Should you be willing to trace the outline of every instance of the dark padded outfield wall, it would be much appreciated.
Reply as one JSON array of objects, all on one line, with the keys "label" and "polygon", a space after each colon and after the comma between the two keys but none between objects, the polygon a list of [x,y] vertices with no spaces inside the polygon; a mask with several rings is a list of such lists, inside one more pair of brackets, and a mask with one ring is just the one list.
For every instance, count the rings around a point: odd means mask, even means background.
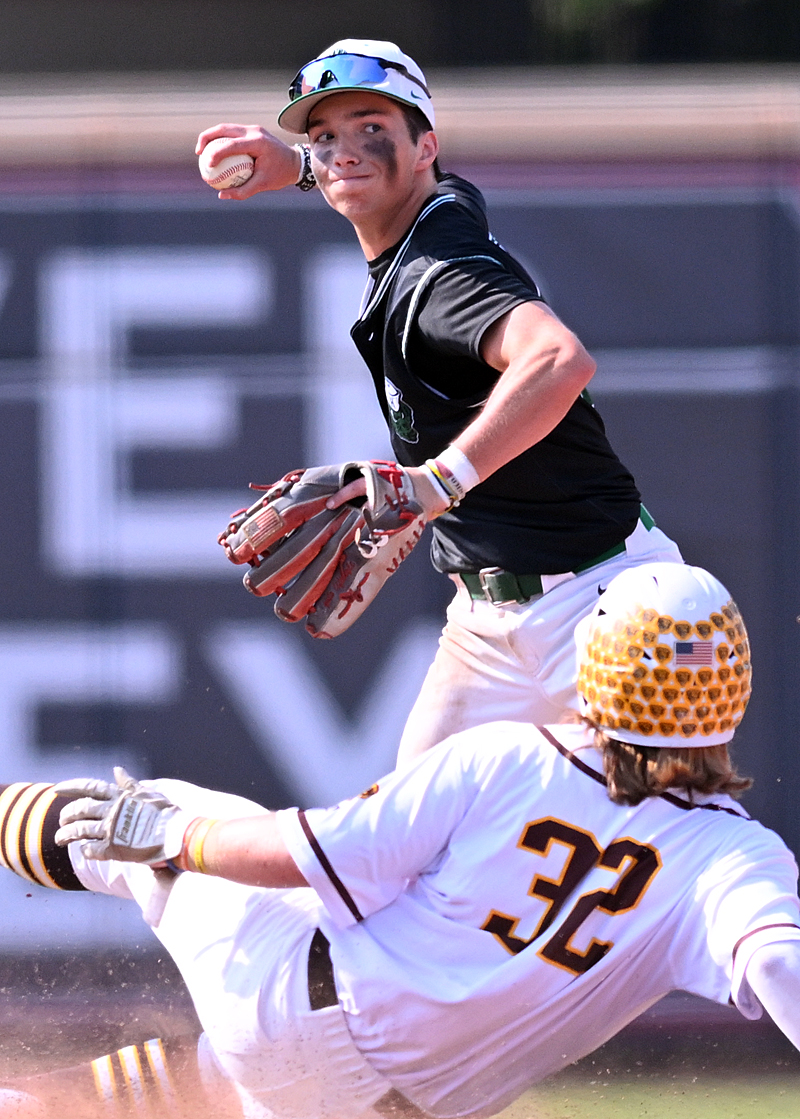
[{"label": "dark padded outfield wall", "polygon": [[[126,761],[136,774],[177,776],[251,796],[271,806],[328,801],[359,791],[392,764],[400,728],[434,648],[450,584],[431,570],[422,546],[353,629],[334,642],[318,642],[274,619],[270,604],[247,595],[214,539],[231,510],[248,503],[247,481],[267,481],[298,465],[388,454],[380,414],[346,331],[358,305],[365,269],[349,228],[318,199],[291,195],[234,205],[186,197],[6,200],[0,204],[0,444],[5,532],[0,557],[0,714],[4,781],[107,773],[113,761]],[[592,392],[658,523],[678,539],[688,560],[709,567],[728,584],[748,621],[755,652],[755,697],[741,737],[740,759],[757,780],[752,809],[800,847],[795,742],[800,600],[798,581],[798,214],[791,198],[771,192],[717,191],[500,194],[491,200],[494,233],[527,262],[558,311],[600,359]],[[131,917],[97,899],[26,900],[23,883],[0,921],[6,943],[28,946],[31,926],[45,942],[119,941],[136,936]],[[93,905],[107,905],[101,930]]]}]

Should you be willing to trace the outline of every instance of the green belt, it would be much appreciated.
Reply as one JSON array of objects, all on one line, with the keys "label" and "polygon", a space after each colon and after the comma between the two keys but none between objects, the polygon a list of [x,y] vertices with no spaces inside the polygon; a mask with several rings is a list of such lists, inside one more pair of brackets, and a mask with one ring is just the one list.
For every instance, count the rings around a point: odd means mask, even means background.
[{"label": "green belt", "polygon": [[[499,568],[489,568],[477,573],[459,573],[459,577],[463,582],[472,598],[476,600],[486,600],[495,605],[511,603],[524,603],[533,597],[544,593],[541,574],[517,575]],[[571,574],[577,575],[596,566],[605,561],[623,553],[627,544],[623,541],[601,554],[574,568]],[[643,505],[640,508],[640,519],[648,532],[652,529],[656,523]]]}]

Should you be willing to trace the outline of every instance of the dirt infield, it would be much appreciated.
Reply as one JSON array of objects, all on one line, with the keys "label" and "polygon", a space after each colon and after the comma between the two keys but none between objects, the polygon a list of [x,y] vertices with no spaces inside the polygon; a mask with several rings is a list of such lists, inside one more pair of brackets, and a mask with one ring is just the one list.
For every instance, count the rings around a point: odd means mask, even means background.
[{"label": "dirt infield", "polygon": [[154,1037],[173,1037],[199,1033],[200,1029],[185,985],[170,958],[147,949],[116,954],[93,954],[77,956],[38,955],[31,957],[0,957],[0,1081],[88,1061],[125,1045],[141,1042]]},{"label": "dirt infield", "polygon": [[719,1006],[688,995],[673,995],[653,1007],[610,1042],[575,1065],[542,1083],[504,1112],[501,1119],[796,1119],[800,1112],[800,1054],[768,1019],[749,1023],[732,1007]]},{"label": "dirt infield", "polygon": [[[602,1048],[541,1085],[503,1113],[503,1119],[688,1119],[793,1119],[800,1115],[800,1056],[769,1020],[747,1023],[736,1010],[680,994],[663,1000]],[[183,981],[169,958],[144,949],[115,955],[0,957],[0,1081],[75,1064],[149,1038],[187,1036],[200,1030]]]},{"label": "dirt infield", "polygon": [[681,1078],[654,1076],[645,1081],[621,1079],[597,1082],[592,1085],[576,1084],[567,1080],[527,1094],[497,1119],[796,1119],[800,1112],[800,1076],[789,1077],[757,1076],[730,1078],[701,1075]]}]

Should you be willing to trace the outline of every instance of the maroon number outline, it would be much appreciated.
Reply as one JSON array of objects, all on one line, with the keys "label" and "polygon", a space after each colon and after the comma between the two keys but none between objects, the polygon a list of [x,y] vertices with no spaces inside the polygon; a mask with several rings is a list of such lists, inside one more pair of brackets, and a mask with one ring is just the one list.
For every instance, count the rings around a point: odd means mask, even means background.
[{"label": "maroon number outline", "polygon": [[550,817],[527,823],[516,846],[547,857],[555,842],[572,849],[557,880],[536,874],[527,893],[549,904],[532,936],[526,940],[515,934],[520,919],[493,909],[481,927],[495,936],[512,955],[525,949],[554,923],[567,899],[595,866],[622,871],[616,883],[611,889],[592,891],[579,897],[558,930],[538,951],[539,958],[576,974],[583,974],[601,960],[613,946],[613,941],[602,942],[593,938],[584,951],[576,950],[570,943],[580,927],[595,909],[612,915],[629,911],[638,905],[662,864],[659,852],[652,846],[627,837],[616,839],[603,851],[592,833]]}]

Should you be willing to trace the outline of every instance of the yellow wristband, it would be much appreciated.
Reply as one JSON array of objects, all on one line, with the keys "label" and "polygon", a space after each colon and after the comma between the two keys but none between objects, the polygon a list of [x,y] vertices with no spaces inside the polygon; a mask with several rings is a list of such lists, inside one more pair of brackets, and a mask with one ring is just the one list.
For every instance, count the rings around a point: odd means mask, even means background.
[{"label": "yellow wristband", "polygon": [[210,829],[219,821],[214,818],[204,818],[200,817],[193,821],[188,827],[184,836],[180,862],[187,870],[205,874],[211,872],[204,859],[203,847]]},{"label": "yellow wristband", "polygon": [[423,465],[428,472],[430,478],[434,486],[437,490],[448,503],[448,509],[443,511],[449,512],[458,502],[451,489],[446,483],[434,460],[428,459]]}]

